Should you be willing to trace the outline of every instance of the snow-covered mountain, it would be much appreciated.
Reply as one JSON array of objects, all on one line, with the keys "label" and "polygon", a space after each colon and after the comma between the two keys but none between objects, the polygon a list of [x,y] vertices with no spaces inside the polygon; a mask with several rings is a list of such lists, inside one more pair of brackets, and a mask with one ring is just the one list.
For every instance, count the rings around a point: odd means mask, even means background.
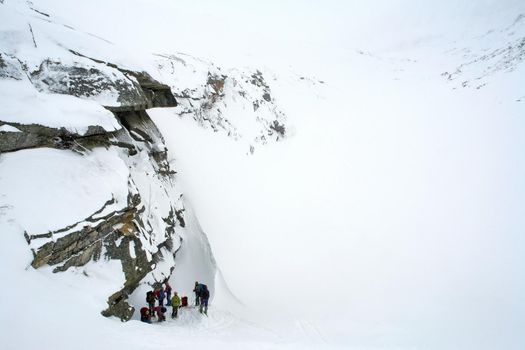
[{"label": "snow-covered mountain", "polygon": [[[268,3],[264,9],[234,1],[222,4],[158,1],[83,2],[0,0],[0,269],[4,281],[0,341],[12,348],[68,348],[75,344],[83,348],[310,348],[522,348],[523,302],[523,211],[525,207],[524,112],[525,7],[517,1],[489,2],[480,6],[428,3],[418,6],[378,1],[370,5]],[[207,283],[213,296],[209,319],[190,309],[182,310],[181,319],[148,326],[137,321],[147,291],[167,278],[179,294],[191,296],[195,279]],[[370,47],[357,48],[352,42],[366,43],[355,31],[370,36]],[[437,16],[442,13],[456,13],[448,18]],[[417,34],[402,28],[417,28]]]}]

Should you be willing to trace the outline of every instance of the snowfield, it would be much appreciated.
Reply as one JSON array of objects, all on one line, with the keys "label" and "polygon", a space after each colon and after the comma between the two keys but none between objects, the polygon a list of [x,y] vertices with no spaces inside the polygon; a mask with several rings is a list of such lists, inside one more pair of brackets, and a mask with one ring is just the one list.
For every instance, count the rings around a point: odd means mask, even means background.
[{"label": "snowfield", "polygon": [[[263,5],[254,1],[142,1],[0,0],[0,69],[0,111],[0,138],[24,132],[18,124],[36,124],[85,136],[90,126],[116,133],[124,127],[106,107],[122,107],[122,81],[131,86],[125,93],[135,96],[139,81],[126,71],[144,72],[171,89],[179,105],[146,110],[161,134],[154,137],[159,143],[151,150],[142,130],[130,131],[137,154],[108,145],[78,152],[46,147],[0,153],[0,316],[0,343],[9,349],[422,349],[522,350],[525,346],[525,215],[525,3],[515,0],[477,2],[385,0],[314,3],[269,1]],[[31,267],[34,252],[44,242],[54,242],[88,221],[129,207],[131,194],[139,195],[150,236],[141,236],[139,242],[121,239],[114,244],[135,259],[144,251],[153,268],[129,296],[129,304],[139,310],[152,283],[168,276],[174,289],[194,303],[193,282],[206,282],[212,294],[207,318],[191,307],[181,309],[179,318],[162,323],[142,324],[137,310],[129,322],[101,316],[109,297],[127,282],[120,262],[103,258],[56,274],[51,266]],[[97,93],[73,96],[64,87],[74,87],[60,67],[79,67],[93,73]],[[165,245],[168,212],[183,212],[185,225],[174,224],[173,248]],[[165,148],[172,177],[165,182],[151,158]],[[22,62],[31,75],[15,75]],[[26,234],[43,236],[28,241]]]}]

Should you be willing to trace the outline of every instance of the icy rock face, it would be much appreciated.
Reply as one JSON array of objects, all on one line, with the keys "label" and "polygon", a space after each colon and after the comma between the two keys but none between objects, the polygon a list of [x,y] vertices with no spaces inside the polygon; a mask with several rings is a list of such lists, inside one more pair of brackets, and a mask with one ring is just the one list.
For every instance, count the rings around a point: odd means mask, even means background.
[{"label": "icy rock face", "polygon": [[22,75],[19,62],[15,59],[4,54],[0,53],[0,79],[9,79],[20,80],[22,79]]},{"label": "icy rock face", "polygon": [[[141,110],[156,107],[176,107],[176,102],[168,86],[160,83],[153,79],[147,72],[137,72],[121,68],[114,64],[87,57],[74,51],[70,51],[75,55],[91,61],[86,64],[81,61],[75,62],[71,67],[58,61],[44,60],[36,70],[29,72],[33,84],[40,91],[72,95],[78,97],[99,101],[112,111]],[[113,96],[113,100],[105,100]]]},{"label": "icy rock face", "polygon": [[[69,271],[90,279],[91,267],[112,268],[118,260],[123,272],[111,270],[114,285],[119,285],[109,297],[103,315],[129,320],[144,300],[139,294],[175,274],[176,253],[184,247],[183,238],[201,250],[195,261],[185,261],[186,266],[202,265],[199,273],[205,277],[212,293],[216,266],[205,236],[195,217],[185,218],[182,191],[170,166],[165,140],[145,110],[156,107],[169,107],[175,118],[188,116],[203,126],[245,143],[253,153],[255,145],[280,140],[289,134],[285,113],[278,107],[268,82],[277,79],[269,73],[254,69],[222,69],[208,62],[184,55],[146,56],[135,62],[130,55],[119,54],[117,46],[105,40],[76,30],[60,20],[21,1],[4,4],[0,16],[0,91],[2,95],[0,106],[0,197],[3,214],[19,227],[33,253],[32,268],[49,268],[56,273]],[[27,184],[37,184],[28,190],[19,185],[23,181]],[[46,187],[47,199],[39,193],[40,187]],[[38,171],[27,172],[28,162],[32,166]],[[185,280],[181,273],[177,278]]]},{"label": "icy rock face", "polygon": [[138,84],[134,80],[129,80],[121,73],[116,69],[109,74],[97,68],[96,65],[88,65],[82,66],[77,63],[75,66],[67,66],[58,61],[46,60],[40,64],[38,69],[30,72],[31,80],[38,90],[54,93],[66,94],[84,98],[94,98],[100,95],[109,93],[118,94],[117,101],[123,105],[128,106],[132,104],[145,105],[147,101]]},{"label": "icy rock face", "polygon": [[176,110],[182,116],[190,116],[202,126],[211,129],[215,132],[222,132],[237,140],[241,140],[249,144],[252,153],[256,144],[265,144],[271,141],[279,141],[288,135],[286,124],[287,119],[285,114],[278,106],[277,102],[274,98],[266,75],[258,70],[223,69],[209,62],[186,55],[161,55],[157,60],[158,68],[162,77],[170,86],[179,104]]},{"label": "icy rock face", "polygon": [[[115,292],[108,300],[109,307],[102,313],[106,316],[116,316],[124,320],[130,319],[135,311],[126,302],[127,298],[148,274],[156,269],[156,264],[169,254],[172,261],[181,243],[180,237],[176,231],[184,226],[181,193],[174,183],[174,174],[166,159],[166,149],[162,148],[163,142],[158,131],[145,112],[118,112],[118,117],[125,127],[120,131],[106,135],[98,140],[90,138],[91,145],[80,142],[81,148],[75,148],[80,152],[89,152],[88,147],[97,148],[101,146],[119,148],[122,159],[130,167],[127,204],[122,208],[117,207],[114,198],[107,201],[101,208],[85,219],[58,230],[44,233],[26,233],[26,240],[34,252],[33,267],[38,268],[45,265],[54,266],[54,272],[64,271],[72,267],[83,266],[89,262],[107,259],[120,260],[125,277],[125,281],[121,290]],[[151,195],[151,189],[146,188],[146,181],[160,189],[155,196],[156,208],[151,208],[151,203],[145,203],[146,195]],[[167,271],[155,271],[160,277],[157,283],[169,276],[173,267],[173,262]],[[147,169],[147,173],[135,171],[133,167]],[[133,252],[128,248],[133,244]]]},{"label": "icy rock face", "polygon": [[[123,208],[114,207],[115,199],[110,199],[97,211],[83,220],[52,232],[40,233],[26,233],[26,239],[34,251],[33,267],[38,268],[47,264],[55,267],[54,272],[64,271],[69,268],[82,266],[93,260],[108,259],[121,260],[125,281],[121,290],[115,292],[108,300],[109,307],[102,313],[106,316],[116,316],[124,320],[130,319],[135,311],[127,304],[126,299],[149,273],[155,270],[157,263],[168,255],[173,259],[177,250],[180,246],[180,237],[176,231],[184,226],[181,193],[174,184],[174,172],[170,168],[160,134],[145,112],[130,111],[116,113],[124,128],[99,139],[89,139],[92,144],[88,145],[80,139],[80,148],[75,149],[80,152],[88,152],[87,147],[96,148],[102,146],[120,148],[123,161],[131,167],[146,168],[147,173],[130,170],[127,205]],[[150,181],[155,186],[161,188],[155,199],[160,202],[153,208],[145,200],[152,190],[145,188],[146,181]],[[173,267],[173,262],[167,271],[155,271],[161,277],[157,282],[169,276]],[[128,247],[133,244],[133,253]]]},{"label": "icy rock face", "polygon": [[0,126],[4,125],[13,127],[19,130],[19,132],[11,131],[2,132],[0,139],[0,152],[11,152],[25,149],[43,147],[49,147],[61,149],[71,149],[76,150],[83,145],[108,145],[111,143],[109,139],[112,134],[107,132],[99,126],[89,126],[87,132],[82,135],[69,131],[65,128],[52,128],[36,124],[31,124],[27,125],[13,122],[8,123],[0,121]]},{"label": "icy rock face", "polygon": [[[63,127],[56,128],[35,123],[29,124],[0,120],[0,124],[6,131],[0,132],[0,152],[22,152],[30,148],[54,148],[64,152],[74,152],[85,157],[100,149],[113,150],[130,171],[127,180],[128,195],[125,205],[110,197],[100,208],[84,219],[49,232],[26,232],[25,237],[35,257],[31,263],[35,269],[46,265],[53,266],[53,272],[61,272],[93,262],[108,260],[120,260],[125,279],[122,288],[108,298],[108,308],[101,313],[106,316],[115,316],[128,321],[134,313],[134,308],[128,304],[127,299],[146,277],[149,282],[158,283],[169,277],[174,267],[175,254],[181,244],[180,230],[185,226],[183,212],[182,193],[174,180],[174,173],[167,160],[167,151],[161,134],[144,109],[148,107],[171,107],[177,105],[169,87],[152,79],[147,73],[126,71],[125,75],[115,66],[105,65],[102,70],[95,67],[86,68],[86,64],[72,65],[63,65],[56,61],[44,60],[36,71],[30,71],[20,58],[0,55],[0,83],[27,80],[23,91],[33,88],[41,93],[68,94],[87,100],[111,92],[119,103],[109,107],[121,128],[116,130],[106,130],[98,125],[89,125],[86,132],[76,132]],[[159,261],[168,261],[162,267],[158,267]],[[34,115],[40,114],[39,110],[33,110]]]},{"label": "icy rock face", "polygon": [[[48,59],[44,60],[36,70],[30,70],[26,64],[21,64],[18,58],[0,53],[0,78],[19,81],[28,79],[34,88],[40,92],[70,95],[85,99],[91,99],[102,103],[107,102],[106,108],[114,112],[134,110],[138,111],[154,107],[176,107],[176,101],[168,86],[158,82],[145,72],[135,72],[127,70],[122,70],[115,65],[96,60],[89,64],[77,62],[73,65],[65,65],[59,62]],[[95,125],[87,126],[87,131],[80,133],[63,128],[53,128],[38,124],[23,124],[11,121],[3,121],[0,115],[0,126],[7,125],[18,128],[22,133],[6,132],[0,140],[0,152],[9,152],[23,149],[41,147],[71,148],[75,146],[92,145],[107,146],[114,135]]]}]

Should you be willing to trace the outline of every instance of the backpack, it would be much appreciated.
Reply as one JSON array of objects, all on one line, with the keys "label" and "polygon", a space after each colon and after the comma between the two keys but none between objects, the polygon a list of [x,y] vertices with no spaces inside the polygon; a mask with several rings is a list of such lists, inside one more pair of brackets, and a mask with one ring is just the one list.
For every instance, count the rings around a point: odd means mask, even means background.
[{"label": "backpack", "polygon": [[207,285],[203,284],[198,284],[198,287],[197,285],[196,290],[199,296],[202,294],[204,290],[207,290]]},{"label": "backpack", "polygon": [[141,317],[146,317],[148,312],[149,312],[149,308],[146,307],[142,307],[140,310]]},{"label": "backpack", "polygon": [[187,307],[188,305],[188,298],[187,296],[183,296],[181,299],[181,307]]},{"label": "backpack", "polygon": [[208,289],[206,288],[202,291],[201,291],[200,295],[202,299],[208,299],[210,294],[209,293]]}]

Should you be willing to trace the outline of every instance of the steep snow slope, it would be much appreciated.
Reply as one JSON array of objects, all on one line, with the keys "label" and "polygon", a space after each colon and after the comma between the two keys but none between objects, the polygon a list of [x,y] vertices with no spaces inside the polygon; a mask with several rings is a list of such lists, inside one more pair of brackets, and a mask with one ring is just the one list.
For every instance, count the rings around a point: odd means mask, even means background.
[{"label": "steep snow slope", "polygon": [[[207,232],[219,266],[238,297],[256,310],[252,312],[282,331],[300,328],[303,321],[310,326],[310,334],[320,332],[329,344],[375,348],[521,348],[525,341],[519,332],[524,323],[523,312],[523,240],[520,233],[523,227],[524,191],[523,135],[525,110],[522,103],[524,71],[520,42],[525,35],[519,11],[494,21],[475,36],[442,36],[429,42],[415,42],[384,53],[333,47],[304,59],[291,62],[321,76],[315,80],[279,67],[278,79],[269,85],[297,132],[292,139],[257,151],[252,158],[244,158],[231,141],[209,136],[183,120],[169,122],[161,109],[151,115],[166,135],[181,170],[181,178]],[[451,81],[446,73],[464,66]],[[469,57],[457,53],[470,50]],[[495,34],[484,35],[490,27]]]}]

